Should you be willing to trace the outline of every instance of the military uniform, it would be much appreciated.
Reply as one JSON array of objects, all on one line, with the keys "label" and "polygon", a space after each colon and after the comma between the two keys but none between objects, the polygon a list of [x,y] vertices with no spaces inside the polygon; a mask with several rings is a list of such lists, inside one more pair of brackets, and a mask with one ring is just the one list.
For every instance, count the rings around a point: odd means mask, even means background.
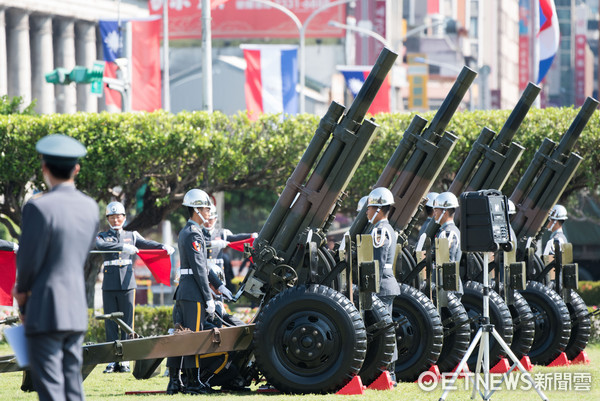
[{"label": "military uniform", "polygon": [[[449,262],[456,262],[460,263],[462,255],[460,239],[460,231],[452,219],[442,225],[436,234],[435,238],[447,238],[449,242]],[[464,293],[462,281],[459,277],[459,290],[455,293],[460,296]]]},{"label": "military uniform", "polygon": [[0,239],[0,251],[14,251],[19,248],[18,247],[17,244],[16,244],[12,242]]},{"label": "military uniform", "polygon": [[555,240],[558,240],[562,248],[562,245],[568,243],[568,241],[563,231],[562,227],[555,231],[551,234],[549,239],[545,246],[544,250],[543,255],[553,255],[555,254],[554,243]]},{"label": "military uniform", "polygon": [[[85,288],[84,263],[93,245],[99,222],[99,210],[96,202],[76,189],[71,179],[56,179],[54,187],[46,194],[30,201],[23,207],[20,243],[20,250],[17,255],[17,273],[16,296],[25,318],[25,325],[33,384],[40,400],[55,400],[59,399],[84,400],[81,375],[82,359],[82,340],[88,324],[87,303]],[[85,147],[75,139],[62,135],[51,135],[40,139],[35,148],[43,155],[46,165],[76,168],[77,158],[86,155]],[[25,293],[26,299],[24,306],[20,301]]]},{"label": "military uniform", "polygon": [[[199,331],[208,328],[206,322],[207,318],[205,310],[207,301],[212,299],[209,285],[205,237],[202,226],[189,219],[186,225],[179,234],[178,243],[180,259],[180,281],[176,295],[176,300],[181,308],[183,326],[195,331]],[[183,357],[183,367],[187,369],[200,367],[200,363],[198,355]]]},{"label": "military uniform", "polygon": [[[163,245],[155,241],[145,239],[136,231],[130,231],[110,229],[97,235],[96,242],[96,249],[104,251],[115,251],[104,255],[103,270],[104,275],[102,287],[104,313],[108,314],[119,311],[124,313],[123,321],[133,328],[134,307],[136,283],[132,263],[132,256],[123,252],[123,245],[128,244],[141,249],[163,249]],[[110,342],[119,339],[119,329],[117,324],[111,320],[105,320],[106,340]],[[120,340],[127,339],[127,334],[121,330]]]},{"label": "military uniform", "polygon": [[380,284],[380,290],[377,296],[386,304],[391,315],[393,303],[393,300],[395,296],[400,294],[400,288],[393,274],[393,263],[395,255],[395,247],[397,240],[397,236],[395,232],[387,219],[382,219],[375,224],[371,232],[373,237],[374,251],[374,260],[379,261]]},{"label": "military uniform", "polygon": [[[230,242],[235,242],[251,238],[252,234],[248,233],[233,234],[230,230],[221,228],[218,229],[208,230],[204,227],[204,231],[207,235],[206,239],[207,249],[207,262],[208,266],[216,266],[222,270],[226,286],[232,291],[232,286],[231,281],[234,276],[229,256],[224,252],[224,248],[218,248],[210,242],[218,239]],[[211,284],[216,288],[220,288],[213,283],[214,279],[210,276]],[[222,297],[219,296],[218,300],[222,301]]]}]

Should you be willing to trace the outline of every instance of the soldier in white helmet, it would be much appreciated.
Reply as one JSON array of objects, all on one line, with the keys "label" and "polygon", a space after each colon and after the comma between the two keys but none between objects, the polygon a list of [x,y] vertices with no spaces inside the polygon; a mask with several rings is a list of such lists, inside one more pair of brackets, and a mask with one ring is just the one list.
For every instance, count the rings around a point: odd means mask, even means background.
[{"label": "soldier in white helmet", "polygon": [[554,255],[555,253],[554,243],[556,239],[562,245],[568,243],[567,237],[565,235],[563,231],[563,225],[565,221],[568,217],[566,208],[564,206],[557,204],[551,209],[549,216],[549,220],[546,228],[551,232],[550,237],[544,249],[543,255]]},{"label": "soldier in white helmet", "polygon": [[[368,196],[367,203],[367,216],[368,220],[373,226],[371,233],[373,240],[373,259],[379,261],[380,291],[376,295],[386,305],[391,317],[393,310],[393,302],[395,297],[400,294],[400,287],[393,273],[393,265],[397,240],[397,235],[388,220],[388,216],[391,207],[394,203],[394,199],[393,195],[389,189],[383,187],[379,187],[372,190]],[[394,382],[395,380],[395,371],[394,366],[398,356],[397,348],[395,344],[393,357],[390,365],[388,369]]]},{"label": "soldier in white helmet", "polygon": [[416,251],[421,251],[425,241],[427,227],[433,219],[433,204],[435,199],[439,194],[436,192],[431,192],[426,195],[427,202],[426,200],[425,210],[427,217],[423,223],[420,229],[417,237],[418,239],[416,247]]},{"label": "soldier in white helmet", "polygon": [[448,238],[449,244],[449,256],[451,262],[459,262],[462,254],[460,247],[460,232],[458,228],[454,223],[454,218],[455,212],[459,205],[457,197],[452,192],[443,192],[436,197],[433,203],[435,222],[440,225],[440,228],[436,234],[435,238]]},{"label": "soldier in white helmet", "polygon": [[[123,321],[133,328],[133,322],[135,299],[136,280],[133,272],[132,257],[140,249],[165,249],[170,256],[174,251],[174,247],[146,239],[136,231],[128,231],[123,229],[126,219],[126,210],[121,202],[112,202],[107,205],[105,213],[110,229],[98,234],[96,240],[96,249],[103,251],[114,251],[114,253],[104,253],[103,271],[104,275],[102,287],[103,293],[103,303],[104,313],[123,312],[124,316]],[[105,320],[106,342],[112,342],[119,339],[123,340],[127,338],[127,333],[122,330],[119,338],[119,327],[113,320]],[[123,372],[130,372],[129,362],[111,363],[105,368],[104,373]]]}]

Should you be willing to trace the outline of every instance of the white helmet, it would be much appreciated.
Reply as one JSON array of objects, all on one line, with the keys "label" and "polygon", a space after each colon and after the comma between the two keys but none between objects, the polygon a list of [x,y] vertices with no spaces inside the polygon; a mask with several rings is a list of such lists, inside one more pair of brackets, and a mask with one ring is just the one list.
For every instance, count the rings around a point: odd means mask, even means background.
[{"label": "white helmet", "polygon": [[210,198],[207,193],[199,189],[192,189],[187,192],[184,197],[182,205],[195,208],[202,207],[210,207],[212,203],[211,204]]},{"label": "white helmet", "polygon": [[453,193],[449,192],[443,192],[436,197],[433,203],[434,208],[446,209],[457,208],[459,207],[458,199]]},{"label": "white helmet", "polygon": [[210,212],[209,219],[217,219],[218,217],[218,215],[216,207],[212,203],[209,208],[210,208]]},{"label": "white helmet", "polygon": [[436,192],[431,192],[426,195],[427,202],[426,203],[427,208],[428,207],[433,207],[435,198],[440,194]]},{"label": "white helmet", "polygon": [[390,190],[384,187],[379,187],[372,190],[368,196],[367,203],[368,206],[374,206],[378,207],[392,205],[394,204],[394,199],[393,195]]},{"label": "white helmet", "polygon": [[551,209],[551,210],[549,214],[549,218],[553,220],[564,220],[568,219],[567,215],[567,211],[565,207],[561,205],[557,204]]},{"label": "white helmet", "polygon": [[514,203],[514,202],[509,199],[508,202],[508,213],[509,215],[513,215],[516,214],[516,207]]},{"label": "white helmet", "polygon": [[106,207],[106,211],[105,215],[107,216],[119,214],[126,215],[125,207],[122,203],[115,201],[109,203]]},{"label": "white helmet", "polygon": [[357,207],[357,212],[360,212],[364,206],[368,199],[368,196],[363,196],[359,201]]}]

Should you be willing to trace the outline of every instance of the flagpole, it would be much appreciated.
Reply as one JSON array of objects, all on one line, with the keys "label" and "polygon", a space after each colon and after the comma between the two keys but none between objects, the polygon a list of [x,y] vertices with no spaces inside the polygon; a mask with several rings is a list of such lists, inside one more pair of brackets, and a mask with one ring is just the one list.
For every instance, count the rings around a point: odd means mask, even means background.
[{"label": "flagpole", "polygon": [[169,0],[163,0],[163,109],[168,112],[170,112],[170,75],[169,52],[169,21],[168,6]]},{"label": "flagpole", "polygon": [[[540,83],[537,82],[537,78],[539,73],[539,42],[536,38],[538,31],[540,27],[539,12],[539,0],[531,0],[532,25],[531,28],[532,57],[531,70],[531,81],[539,85]],[[534,101],[533,106],[539,108],[541,107],[541,96],[538,96]]]},{"label": "flagpole", "polygon": [[203,109],[211,114],[213,111],[213,98],[212,75],[212,49],[211,16],[211,9],[210,0],[202,0],[202,43],[203,55],[202,59],[203,97]]}]

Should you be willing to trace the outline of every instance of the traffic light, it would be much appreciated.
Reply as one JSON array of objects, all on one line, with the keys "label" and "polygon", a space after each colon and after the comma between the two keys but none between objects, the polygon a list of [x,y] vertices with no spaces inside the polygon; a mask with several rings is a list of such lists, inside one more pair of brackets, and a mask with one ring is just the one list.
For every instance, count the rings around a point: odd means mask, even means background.
[{"label": "traffic light", "polygon": [[60,67],[45,75],[46,82],[54,84],[68,85],[72,82],[81,83],[88,83],[101,82],[103,77],[104,67],[104,62],[95,62],[92,68],[87,68],[83,66],[75,66],[70,72],[68,69]]},{"label": "traffic light", "polygon": [[45,75],[45,79],[47,83],[66,85],[70,84],[71,82],[69,71],[65,68],[60,67],[46,74]]}]

